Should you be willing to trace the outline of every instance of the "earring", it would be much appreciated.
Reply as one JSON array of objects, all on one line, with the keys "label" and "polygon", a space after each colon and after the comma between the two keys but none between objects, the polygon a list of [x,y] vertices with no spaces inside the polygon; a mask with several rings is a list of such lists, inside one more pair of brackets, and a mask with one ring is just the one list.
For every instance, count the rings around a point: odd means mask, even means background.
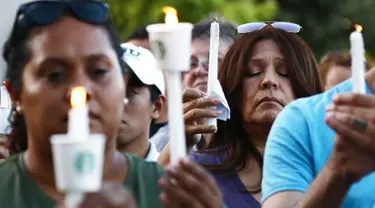
[{"label": "earring", "polygon": [[22,110],[21,106],[17,106],[16,108],[16,112],[20,114],[21,114]]},{"label": "earring", "polygon": [[125,103],[123,104],[128,104],[129,103],[129,99],[128,98],[124,98],[123,102]]}]

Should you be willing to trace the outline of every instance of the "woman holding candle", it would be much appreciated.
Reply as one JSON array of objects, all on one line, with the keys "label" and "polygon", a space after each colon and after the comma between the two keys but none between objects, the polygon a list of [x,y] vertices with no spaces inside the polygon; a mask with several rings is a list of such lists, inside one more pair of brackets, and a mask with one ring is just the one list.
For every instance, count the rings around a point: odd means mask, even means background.
[{"label": "woman holding candle", "polygon": [[[166,171],[168,177],[163,177],[165,171],[154,163],[147,163],[136,157],[116,152],[116,137],[123,110],[126,83],[124,77],[126,73],[122,59],[122,50],[113,30],[109,17],[108,5],[102,2],[86,0],[87,1],[36,1],[22,5],[18,11],[12,33],[4,48],[4,57],[7,62],[7,88],[11,95],[14,108],[11,123],[12,130],[10,137],[14,143],[21,141],[23,150],[0,165],[0,176],[3,180],[0,184],[0,196],[1,206],[22,208],[31,207],[53,207],[64,198],[64,194],[56,189],[50,139],[51,135],[66,133],[68,126],[68,116],[72,88],[82,86],[86,90],[90,132],[104,134],[107,139],[105,147],[102,191],[84,198],[83,204],[89,207],[132,207],[137,203],[141,208],[156,207],[218,207],[222,206],[220,191],[210,176],[195,164],[186,160]],[[180,186],[171,183],[169,179],[174,179]],[[130,196],[129,190],[134,195],[135,201]],[[198,196],[195,190],[201,190]],[[127,186],[129,191],[123,190]]]},{"label": "woman holding candle", "polygon": [[[210,142],[207,150],[201,153],[192,153],[191,157],[209,169],[215,177],[224,195],[225,201],[228,207],[260,207],[262,171],[264,149],[268,134],[276,117],[287,104],[297,98],[313,95],[322,92],[317,66],[312,51],[304,41],[295,34],[301,28],[297,25],[292,23],[285,23],[281,26],[276,24],[270,25],[263,23],[249,23],[239,27],[238,32],[242,34],[229,49],[222,61],[219,72],[219,79],[231,109],[231,119],[227,121],[218,121],[218,129]],[[192,115],[204,117],[213,117],[216,112],[206,107],[213,105],[215,101],[209,98],[205,98],[205,93],[190,89],[185,92],[185,97],[195,97],[185,102],[186,111],[185,115]],[[207,130],[204,125],[195,125],[196,133],[202,133],[199,129]],[[198,124],[200,119],[195,119]]]},{"label": "woman holding candle", "polygon": [[345,208],[359,207],[364,208],[373,208],[375,204],[375,110],[375,67],[364,75],[365,60],[364,47],[362,35],[355,32],[356,41],[351,35],[352,68],[353,78],[346,81],[321,94],[296,101],[287,106],[275,121],[267,142],[264,163],[264,172],[262,185],[263,191],[263,207],[268,208],[300,207]]}]

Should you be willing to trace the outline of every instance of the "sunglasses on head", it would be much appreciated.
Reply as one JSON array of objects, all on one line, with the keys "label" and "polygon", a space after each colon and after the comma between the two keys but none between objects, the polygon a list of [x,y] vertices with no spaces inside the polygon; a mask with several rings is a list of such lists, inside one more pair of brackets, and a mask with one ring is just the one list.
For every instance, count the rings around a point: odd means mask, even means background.
[{"label": "sunglasses on head", "polygon": [[291,33],[297,33],[301,31],[302,27],[299,25],[295,23],[287,22],[253,22],[249,23],[243,24],[237,27],[237,32],[240,34],[250,33],[252,32],[261,30],[267,26],[271,26],[276,29],[278,29]]},{"label": "sunglasses on head", "polygon": [[52,24],[67,13],[72,14],[76,18],[82,21],[92,24],[103,24],[107,22],[109,17],[109,7],[106,3],[93,0],[86,0],[68,1],[70,0],[58,1],[42,0],[28,3],[21,5],[17,13],[16,23],[20,22],[25,21],[26,24],[31,25],[40,26]]}]

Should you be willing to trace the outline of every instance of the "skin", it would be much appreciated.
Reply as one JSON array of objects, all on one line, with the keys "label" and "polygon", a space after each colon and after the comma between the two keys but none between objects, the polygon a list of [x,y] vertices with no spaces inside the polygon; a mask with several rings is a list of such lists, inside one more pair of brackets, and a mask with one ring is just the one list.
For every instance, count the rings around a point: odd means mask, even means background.
[{"label": "skin", "polygon": [[334,65],[330,67],[328,72],[326,78],[325,90],[331,89],[333,87],[339,84],[348,79],[352,76],[351,70],[349,67],[345,67],[336,65]]},{"label": "skin", "polygon": [[[246,76],[243,83],[242,98],[240,105],[244,127],[252,136],[251,138],[259,151],[263,154],[268,133],[274,120],[286,104],[294,100],[295,98],[291,85],[283,55],[273,40],[263,40],[254,45],[248,66]],[[215,129],[204,124],[204,119],[211,117],[216,117],[219,113],[207,107],[209,107],[217,105],[217,101],[207,98],[205,94],[195,89],[187,89],[184,93],[184,106],[186,129],[186,135],[192,137],[204,133],[214,133]],[[250,191],[259,190],[262,176],[261,169],[252,159],[249,159],[244,169],[237,173],[246,188]],[[164,165],[169,163],[167,149],[161,153],[158,162]],[[261,197],[261,193],[259,192],[252,195],[259,201]],[[269,98],[269,100],[263,100],[263,98]]]},{"label": "skin", "polygon": [[255,45],[249,61],[248,67],[246,72],[241,96],[242,100],[240,108],[243,119],[244,127],[249,134],[253,135],[252,138],[259,150],[263,151],[268,133],[271,126],[276,117],[281,111],[285,105],[295,99],[288,74],[286,63],[283,55],[276,44],[273,40],[265,40],[259,42]]},{"label": "skin", "polygon": [[[22,76],[22,87],[19,95],[11,87],[11,82],[6,85],[11,96],[13,104],[20,106],[24,115],[28,132],[28,148],[24,155],[25,166],[30,176],[45,194],[58,201],[63,201],[64,195],[58,192],[55,186],[51,148],[49,139],[52,134],[67,133],[67,116],[70,108],[69,99],[72,88],[76,86],[84,86],[88,92],[87,102],[90,112],[90,129],[92,133],[103,133],[107,138],[104,162],[102,191],[86,197],[83,204],[91,204],[99,199],[102,204],[98,207],[125,207],[134,205],[131,196],[115,194],[123,192],[123,183],[126,178],[128,168],[126,159],[122,154],[116,151],[116,138],[124,106],[125,84],[115,52],[112,48],[106,31],[100,27],[87,24],[67,16],[33,34],[28,41],[28,47],[32,55],[31,59],[24,68]],[[165,207],[197,207],[218,208],[223,206],[220,191],[209,174],[197,165],[191,162],[185,162],[171,167],[174,170],[160,180],[169,182],[160,184],[163,191],[161,199]],[[170,180],[171,178],[182,186],[172,188]],[[205,194],[198,194],[193,190],[203,190]],[[179,173],[185,175],[182,179]],[[129,199],[122,200],[121,196]],[[216,203],[210,205],[211,200]]]},{"label": "skin", "polygon": [[[31,177],[46,194],[58,201],[63,200],[63,195],[56,190],[54,178],[51,147],[49,139],[52,134],[67,133],[67,118],[70,107],[69,99],[72,88],[78,86],[84,86],[87,91],[87,104],[90,110],[90,129],[92,133],[103,133],[107,139],[105,152],[103,176],[104,180],[111,180],[121,182],[125,180],[127,169],[126,158],[115,152],[115,139],[118,126],[123,108],[122,103],[125,93],[125,85],[117,57],[111,46],[107,33],[103,28],[87,24],[70,17],[63,17],[59,21],[36,32],[29,40],[27,45],[32,55],[31,59],[24,68],[22,76],[22,88],[19,95],[10,87],[11,83],[7,84],[13,103],[20,106],[24,115],[28,132],[28,148],[24,156],[26,167]],[[78,30],[81,35],[76,35]]]},{"label": "skin", "polygon": [[[323,169],[312,183],[306,193],[293,191],[286,191],[277,193],[268,198],[264,203],[262,207],[269,208],[277,208],[302,207],[306,208],[319,207],[340,207],[351,186],[375,170],[375,143],[373,139],[375,132],[375,113],[373,109],[375,108],[375,95],[365,95],[353,93],[343,93],[335,97],[332,105],[327,106],[326,122],[336,133],[335,142],[332,154],[330,158]],[[375,67],[366,74],[366,81],[373,93],[375,89]],[[367,130],[361,130],[353,128],[354,119],[358,119],[367,123]]]},{"label": "skin", "polygon": [[118,137],[118,150],[122,152],[126,152],[137,155],[144,158],[147,156],[149,149],[149,131],[150,133],[149,125],[144,124],[151,124],[152,120],[158,118],[162,109],[165,98],[161,95],[155,102],[151,102],[151,96],[149,88],[145,86],[140,87],[132,86],[128,86],[127,95],[128,100],[129,98],[129,103],[124,105],[124,110],[121,121],[120,126]]},{"label": "skin", "polygon": [[[207,92],[208,72],[208,62],[209,58],[210,42],[209,38],[198,38],[192,41],[191,50],[191,61],[190,70],[183,74],[183,88],[192,88],[197,89],[203,92]],[[224,41],[220,41],[219,48],[219,63],[222,58],[230,45]]]}]

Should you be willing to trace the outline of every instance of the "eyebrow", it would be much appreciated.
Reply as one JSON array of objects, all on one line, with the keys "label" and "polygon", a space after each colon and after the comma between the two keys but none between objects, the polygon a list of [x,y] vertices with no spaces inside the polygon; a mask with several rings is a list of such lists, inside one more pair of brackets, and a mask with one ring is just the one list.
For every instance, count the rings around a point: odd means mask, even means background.
[{"label": "eyebrow", "polygon": [[[267,59],[261,58],[250,58],[250,61],[264,61]],[[284,61],[286,60],[282,57],[277,57],[272,59],[274,62],[275,60],[278,61]]]},{"label": "eyebrow", "polygon": [[109,63],[110,65],[109,58],[106,54],[102,53],[97,53],[99,54],[93,54],[85,57],[86,60],[91,61],[105,61]]}]

